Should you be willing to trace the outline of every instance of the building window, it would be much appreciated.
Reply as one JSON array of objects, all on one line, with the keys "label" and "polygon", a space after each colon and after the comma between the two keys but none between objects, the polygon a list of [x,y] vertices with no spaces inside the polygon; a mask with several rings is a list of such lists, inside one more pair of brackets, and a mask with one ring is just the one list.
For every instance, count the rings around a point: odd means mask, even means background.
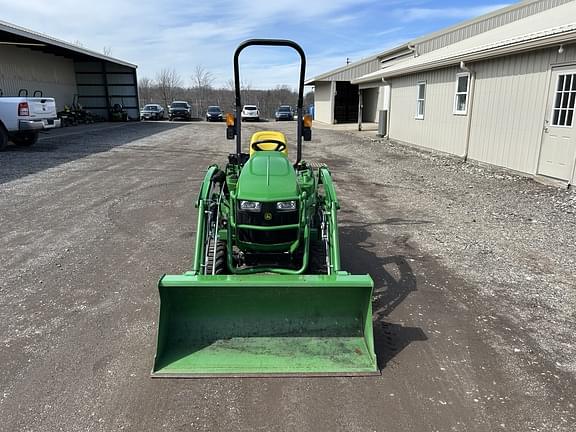
[{"label": "building window", "polygon": [[426,86],[426,82],[418,82],[417,85],[417,95],[416,114],[415,118],[418,119],[424,119],[425,98]]},{"label": "building window", "polygon": [[563,127],[572,127],[574,118],[574,114],[576,106],[576,74],[562,74],[558,76],[555,94],[554,104],[551,121],[552,126]]},{"label": "building window", "polygon": [[468,100],[470,77],[470,73],[460,73],[456,75],[456,89],[454,103],[454,108],[453,113],[459,115],[467,115]]}]

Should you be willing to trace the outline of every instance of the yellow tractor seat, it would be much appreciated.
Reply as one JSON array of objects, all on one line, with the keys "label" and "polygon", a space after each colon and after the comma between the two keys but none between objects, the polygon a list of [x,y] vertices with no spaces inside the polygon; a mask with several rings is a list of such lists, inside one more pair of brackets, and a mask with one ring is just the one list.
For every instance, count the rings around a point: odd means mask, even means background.
[{"label": "yellow tractor seat", "polygon": [[253,143],[258,143],[257,146],[261,151],[273,151],[278,149],[280,143],[284,144],[283,148],[278,150],[287,155],[287,143],[285,135],[281,132],[275,131],[258,131],[253,134],[250,141],[250,155],[251,157],[255,152],[259,151],[253,147]]}]

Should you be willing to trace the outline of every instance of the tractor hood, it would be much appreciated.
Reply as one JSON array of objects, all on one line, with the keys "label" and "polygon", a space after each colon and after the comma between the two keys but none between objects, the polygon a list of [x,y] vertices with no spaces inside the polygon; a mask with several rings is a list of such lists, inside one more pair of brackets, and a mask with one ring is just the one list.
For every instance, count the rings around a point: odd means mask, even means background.
[{"label": "tractor hood", "polygon": [[237,195],[238,199],[244,200],[264,202],[290,200],[298,198],[298,191],[295,171],[285,154],[275,151],[259,151],[254,154],[243,167],[238,182],[238,190]]}]

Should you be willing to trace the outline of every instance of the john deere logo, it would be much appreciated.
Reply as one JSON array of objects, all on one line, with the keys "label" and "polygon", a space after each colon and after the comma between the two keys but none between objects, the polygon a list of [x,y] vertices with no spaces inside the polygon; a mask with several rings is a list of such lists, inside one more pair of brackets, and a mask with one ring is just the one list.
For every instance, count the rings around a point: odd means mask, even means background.
[{"label": "john deere logo", "polygon": [[267,221],[273,220],[272,219],[272,213],[268,212],[267,211],[264,215],[264,219]]}]

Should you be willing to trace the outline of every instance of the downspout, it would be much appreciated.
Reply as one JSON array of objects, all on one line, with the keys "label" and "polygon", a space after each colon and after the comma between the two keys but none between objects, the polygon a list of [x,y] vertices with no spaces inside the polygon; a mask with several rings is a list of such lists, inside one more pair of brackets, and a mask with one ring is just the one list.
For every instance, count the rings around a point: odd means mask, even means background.
[{"label": "downspout", "polygon": [[476,73],[467,66],[465,64],[462,60],[460,63],[460,69],[470,74],[469,92],[468,115],[466,132],[465,151],[463,157],[465,163],[468,159],[470,144],[471,127],[473,111],[473,106],[475,90]]},{"label": "downspout", "polygon": [[385,78],[381,78],[382,82],[388,84],[389,89],[387,97],[388,101],[387,105],[386,124],[386,133],[385,138],[389,140],[390,138],[391,115],[392,91],[392,84],[387,82]]}]

